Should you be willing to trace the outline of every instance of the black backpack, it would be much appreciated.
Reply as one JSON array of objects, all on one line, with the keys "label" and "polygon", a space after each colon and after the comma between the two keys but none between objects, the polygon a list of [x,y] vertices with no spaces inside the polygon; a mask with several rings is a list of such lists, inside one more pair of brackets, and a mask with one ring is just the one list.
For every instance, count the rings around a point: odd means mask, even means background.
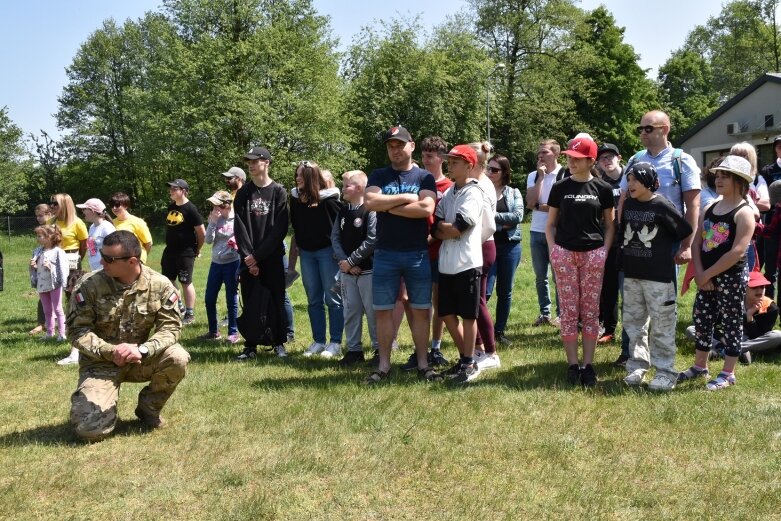
[{"label": "black backpack", "polygon": [[240,333],[245,340],[247,345],[260,345],[273,346],[276,336],[274,328],[279,326],[278,310],[273,301],[270,291],[260,283],[260,277],[250,275],[247,270],[242,270],[241,276],[249,278],[250,289],[247,300],[241,302],[242,312],[236,321]]}]

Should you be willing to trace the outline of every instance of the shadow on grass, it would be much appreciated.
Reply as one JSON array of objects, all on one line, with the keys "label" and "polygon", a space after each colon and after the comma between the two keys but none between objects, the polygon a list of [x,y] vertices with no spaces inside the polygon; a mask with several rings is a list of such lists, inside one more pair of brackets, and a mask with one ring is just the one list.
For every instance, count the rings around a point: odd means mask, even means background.
[{"label": "shadow on grass", "polygon": [[36,320],[25,317],[17,317],[13,318],[7,318],[3,320],[0,324],[5,328],[21,327],[26,328],[24,332],[26,333],[28,329],[35,327],[34,321]]},{"label": "shadow on grass", "polygon": [[[73,432],[69,423],[64,422],[60,424],[45,425],[22,431],[17,431],[0,436],[0,447],[15,447],[31,445],[78,447],[84,446],[85,442],[79,440]],[[136,436],[145,434],[150,431],[138,419],[124,421],[119,420],[111,437],[122,436]]]}]

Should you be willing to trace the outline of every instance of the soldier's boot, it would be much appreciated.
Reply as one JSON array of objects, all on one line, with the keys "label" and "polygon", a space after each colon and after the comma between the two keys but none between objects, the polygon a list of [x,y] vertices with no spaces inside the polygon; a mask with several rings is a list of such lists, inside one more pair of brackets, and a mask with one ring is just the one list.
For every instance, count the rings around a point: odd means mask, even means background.
[{"label": "soldier's boot", "polygon": [[164,427],[166,423],[159,413],[152,410],[139,404],[135,410],[135,414],[145,425],[151,429],[156,429]]}]

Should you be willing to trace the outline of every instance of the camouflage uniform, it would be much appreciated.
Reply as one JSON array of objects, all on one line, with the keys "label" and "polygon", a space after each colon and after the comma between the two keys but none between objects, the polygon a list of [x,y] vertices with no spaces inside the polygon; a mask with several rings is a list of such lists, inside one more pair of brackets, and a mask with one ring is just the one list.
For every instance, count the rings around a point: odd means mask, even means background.
[{"label": "camouflage uniform", "polygon": [[[94,272],[83,278],[74,290],[67,318],[68,339],[81,353],[78,387],[72,396],[71,423],[80,438],[91,441],[101,440],[113,431],[117,417],[117,401],[121,382],[150,382],[139,394],[137,416],[157,419],[162,408],[185,375],[189,354],[177,343],[181,328],[181,320],[177,307],[178,295],[172,283],[164,276],[143,265],[138,279],[128,287],[101,271]],[[112,361],[115,345],[123,343],[146,344],[150,354],[139,363],[117,366]]]}]

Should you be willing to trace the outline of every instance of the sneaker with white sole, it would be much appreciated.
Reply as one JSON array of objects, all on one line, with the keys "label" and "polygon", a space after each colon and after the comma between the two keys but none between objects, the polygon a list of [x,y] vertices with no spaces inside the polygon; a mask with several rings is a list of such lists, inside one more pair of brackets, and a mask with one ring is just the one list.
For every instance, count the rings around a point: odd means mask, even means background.
[{"label": "sneaker with white sole", "polygon": [[648,385],[648,389],[652,391],[668,391],[674,389],[677,381],[673,378],[665,374],[659,374],[657,373]]},{"label": "sneaker with white sole", "polygon": [[74,358],[70,356],[64,358],[57,361],[57,365],[63,366],[70,365],[78,364],[78,358]]},{"label": "sneaker with white sole", "polygon": [[478,360],[476,360],[477,367],[481,370],[501,367],[501,363],[498,354],[494,353],[492,354],[486,354]]},{"label": "sneaker with white sole", "polygon": [[734,373],[726,373],[722,371],[717,376],[717,377],[710,381],[706,385],[706,389],[711,391],[724,389],[736,384],[736,379]]},{"label": "sneaker with white sole", "polygon": [[316,354],[323,352],[326,348],[325,344],[314,342],[304,351],[303,356],[310,357]]},{"label": "sneaker with white sole", "polygon": [[636,369],[628,374],[624,379],[625,383],[630,386],[639,386],[642,384],[646,371],[645,369]]},{"label": "sneaker with white sole", "polygon": [[278,344],[280,345],[273,346],[273,348],[272,349],[276,356],[280,358],[286,358],[288,355],[284,344]]},{"label": "sneaker with white sole", "polygon": [[320,356],[324,358],[330,358],[337,357],[341,356],[341,347],[340,343],[330,342],[322,352],[321,350]]},{"label": "sneaker with white sole", "polygon": [[480,373],[480,369],[477,364],[474,362],[470,364],[459,364],[459,368],[457,372],[449,380],[454,383],[464,384],[471,381],[477,377]]}]

